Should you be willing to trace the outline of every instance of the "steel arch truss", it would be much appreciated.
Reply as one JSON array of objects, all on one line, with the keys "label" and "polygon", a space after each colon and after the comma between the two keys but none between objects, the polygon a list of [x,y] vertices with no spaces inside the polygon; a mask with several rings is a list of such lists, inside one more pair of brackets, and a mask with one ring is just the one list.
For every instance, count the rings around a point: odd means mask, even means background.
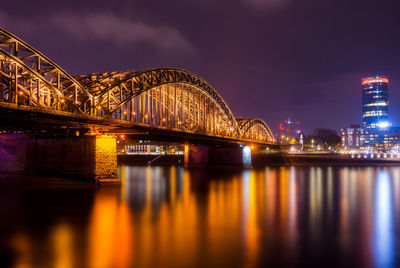
[{"label": "steel arch truss", "polygon": [[71,76],[44,55],[17,37],[6,31],[0,28],[0,101],[34,106],[67,111],[74,111],[82,113],[88,113],[90,107],[87,103],[93,100],[91,94],[79,83]]},{"label": "steel arch truss", "polygon": [[197,133],[237,137],[239,133],[236,120],[229,108],[219,94],[205,81],[193,73],[177,69],[168,68],[164,69],[154,69],[136,72],[120,72],[83,75],[77,78],[88,87],[91,94],[95,95],[96,112],[97,116],[108,116],[112,118],[170,128],[192,131]]},{"label": "steel arch truss", "polygon": [[117,119],[152,127],[158,127],[201,134],[223,136],[265,142],[273,142],[273,136],[269,128],[264,121],[256,118],[239,120],[239,124],[226,103],[213,87],[200,77],[187,71],[171,68],[154,69],[137,71],[98,73],[81,75],[74,78],[44,55],[19,38],[0,28],[0,102],[19,104],[71,112],[78,115],[98,116]]},{"label": "steel arch truss", "polygon": [[268,142],[273,143],[274,141],[274,137],[272,132],[266,123],[262,120],[258,118],[240,118],[242,119],[237,119],[239,130],[240,128],[240,133],[242,138],[246,139],[259,141],[264,142]]}]

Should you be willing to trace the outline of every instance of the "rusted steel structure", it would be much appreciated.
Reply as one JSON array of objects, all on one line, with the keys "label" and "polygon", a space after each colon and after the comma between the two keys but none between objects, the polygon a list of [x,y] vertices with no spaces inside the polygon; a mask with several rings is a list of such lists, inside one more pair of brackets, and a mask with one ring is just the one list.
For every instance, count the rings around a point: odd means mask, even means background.
[{"label": "rusted steel structure", "polygon": [[136,71],[85,74],[73,77],[44,55],[16,36],[0,28],[0,102],[36,107],[72,113],[72,114],[113,119],[155,127],[213,136],[219,136],[268,143],[275,143],[272,133],[264,121],[256,118],[246,119],[236,119],[226,103],[213,87],[199,76],[184,70],[169,68],[164,68]]}]

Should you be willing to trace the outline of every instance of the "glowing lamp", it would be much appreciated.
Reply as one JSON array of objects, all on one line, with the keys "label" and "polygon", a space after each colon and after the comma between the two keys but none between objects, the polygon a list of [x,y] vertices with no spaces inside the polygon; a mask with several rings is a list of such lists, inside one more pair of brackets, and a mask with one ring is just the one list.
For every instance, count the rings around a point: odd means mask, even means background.
[{"label": "glowing lamp", "polygon": [[377,124],[379,128],[386,128],[390,126],[388,125],[390,125],[388,121],[382,121]]}]

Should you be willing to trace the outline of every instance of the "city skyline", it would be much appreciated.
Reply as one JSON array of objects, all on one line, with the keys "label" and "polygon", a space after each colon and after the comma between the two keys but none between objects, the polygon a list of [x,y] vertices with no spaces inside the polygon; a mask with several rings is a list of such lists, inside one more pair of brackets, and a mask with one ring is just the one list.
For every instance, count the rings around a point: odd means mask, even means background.
[{"label": "city skyline", "polygon": [[[16,7],[10,3],[5,3],[0,10],[0,25],[31,43],[72,74],[118,70],[135,70],[154,67],[178,67],[199,74],[217,89],[237,116],[257,116],[266,121],[276,134],[280,122],[289,117],[301,121],[304,133],[310,133],[314,128],[325,127],[337,130],[344,126],[361,122],[360,79],[368,75],[383,74],[390,78],[390,119],[394,125],[399,125],[400,93],[397,89],[400,84],[399,68],[400,55],[397,51],[400,41],[393,24],[399,24],[396,12],[398,4],[394,2],[364,1],[335,1],[322,3],[312,0],[299,3],[290,0],[282,1],[234,1],[227,4],[223,1],[204,1],[185,7],[178,1],[154,3],[115,1],[111,3],[100,2],[96,3],[73,1],[55,4],[45,0]],[[179,13],[181,8],[188,8],[187,13]],[[375,20],[365,20],[366,16],[374,16]],[[291,16],[291,21],[284,20],[282,16]]]},{"label": "city skyline", "polygon": [[0,178],[0,249],[0,267],[179,267],[400,267],[400,162],[400,69],[399,2],[392,0],[201,0],[197,1],[169,0],[112,0],[26,1],[17,4],[9,1],[0,5]]}]

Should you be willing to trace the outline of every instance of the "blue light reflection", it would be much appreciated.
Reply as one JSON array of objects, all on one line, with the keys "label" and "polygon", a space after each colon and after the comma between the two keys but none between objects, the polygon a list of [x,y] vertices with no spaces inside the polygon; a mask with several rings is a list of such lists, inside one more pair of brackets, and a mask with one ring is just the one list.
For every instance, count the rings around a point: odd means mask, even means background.
[{"label": "blue light reflection", "polygon": [[377,175],[375,189],[374,204],[375,202],[374,221],[373,250],[373,253],[376,267],[395,267],[395,248],[396,250],[394,223],[393,191],[391,179],[387,171],[380,171]]}]

